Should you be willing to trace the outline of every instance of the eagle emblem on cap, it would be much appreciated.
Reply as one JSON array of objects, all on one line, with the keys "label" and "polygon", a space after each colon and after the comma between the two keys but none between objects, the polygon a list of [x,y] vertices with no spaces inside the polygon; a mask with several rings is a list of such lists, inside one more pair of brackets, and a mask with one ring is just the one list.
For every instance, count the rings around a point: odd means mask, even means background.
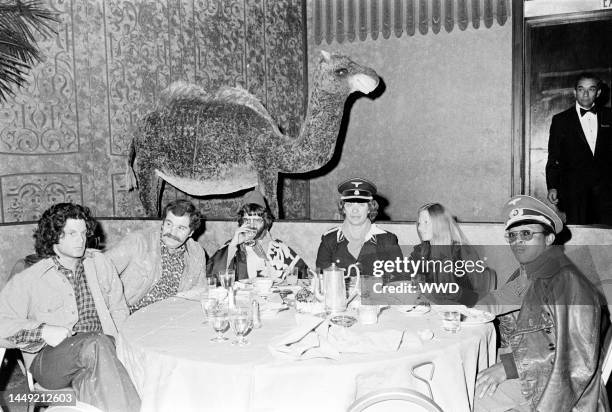
[{"label": "eagle emblem on cap", "polygon": [[522,211],[522,209],[518,208],[514,208],[516,209],[512,209],[509,215],[509,217],[513,217],[520,216],[523,214]]},{"label": "eagle emblem on cap", "polygon": [[[364,182],[358,182],[352,181],[351,184],[353,184],[356,188],[360,186],[358,185],[360,185]],[[359,193],[354,193],[357,194]]]}]

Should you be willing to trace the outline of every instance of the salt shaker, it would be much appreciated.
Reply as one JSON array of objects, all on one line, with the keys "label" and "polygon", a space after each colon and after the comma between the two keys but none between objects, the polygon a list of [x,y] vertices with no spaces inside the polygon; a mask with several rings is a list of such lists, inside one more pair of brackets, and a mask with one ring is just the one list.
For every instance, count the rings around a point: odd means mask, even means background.
[{"label": "salt shaker", "polygon": [[252,310],[253,324],[253,328],[261,328],[262,326],[261,318],[260,314],[260,310],[258,301],[254,299],[252,303]]}]

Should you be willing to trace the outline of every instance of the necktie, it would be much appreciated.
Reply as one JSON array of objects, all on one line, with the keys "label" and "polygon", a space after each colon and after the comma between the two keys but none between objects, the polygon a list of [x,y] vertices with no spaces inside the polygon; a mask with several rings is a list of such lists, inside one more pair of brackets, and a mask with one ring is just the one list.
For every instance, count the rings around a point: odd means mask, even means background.
[{"label": "necktie", "polygon": [[588,112],[593,112],[591,113],[596,114],[596,111],[595,106],[594,106],[589,109],[586,109],[580,108],[580,115],[581,117],[585,115]]}]

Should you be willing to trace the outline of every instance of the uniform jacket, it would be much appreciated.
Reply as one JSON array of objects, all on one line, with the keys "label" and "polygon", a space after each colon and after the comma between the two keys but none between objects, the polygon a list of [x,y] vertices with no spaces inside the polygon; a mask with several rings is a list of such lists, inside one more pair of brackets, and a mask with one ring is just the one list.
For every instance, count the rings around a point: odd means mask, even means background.
[{"label": "uniform jacket", "polygon": [[[152,229],[130,233],[115,246],[105,253],[115,266],[123,283],[125,296],[129,305],[136,304],[160,278],[162,273],[161,262],[160,228]],[[179,291],[185,291],[197,285],[204,280],[206,267],[206,257],[205,252],[199,243],[189,238],[185,244],[186,248],[185,257],[185,268],[179,287]]]},{"label": "uniform jacket", "polygon": [[372,223],[369,233],[366,235],[364,243],[357,259],[348,250],[348,241],[344,235],[341,226],[334,227],[323,234],[320,243],[317,254],[316,267],[320,269],[324,269],[330,266],[333,261],[338,266],[345,269],[352,264],[357,264],[360,270],[360,274],[364,276],[372,276],[374,267],[374,261],[379,260],[387,261],[385,260],[395,261],[398,257],[402,259],[403,255],[398,243],[396,235],[390,232],[384,230]]},{"label": "uniform jacket", "polygon": [[[227,261],[229,241],[216,252],[209,261],[207,267],[207,272],[209,276],[215,275],[220,272],[224,272],[227,268],[235,270],[236,276],[236,280],[248,279],[247,258],[246,253],[240,246],[229,266]],[[300,256],[292,249],[280,240],[276,239],[270,241],[266,255],[268,260],[276,270],[284,270],[291,266],[299,268],[300,275],[304,275],[307,268],[306,264]]]},{"label": "uniform jacket", "polygon": [[[27,269],[13,276],[0,293],[0,345],[10,347],[14,345],[5,339],[24,329],[33,329],[44,323],[72,329],[78,320],[77,302],[71,284],[57,269],[52,258],[45,258]],[[113,265],[100,251],[87,250],[83,261],[84,271],[104,333],[113,336],[117,336],[117,331],[129,314],[124,297],[122,284]],[[41,350],[42,345],[34,350]]]},{"label": "uniform jacket", "polygon": [[588,214],[592,205],[588,204],[591,190],[605,200],[610,201],[610,191],[612,184],[612,113],[609,108],[599,108],[597,113],[598,125],[597,137],[594,155],[591,150],[585,137],[575,105],[552,117],[548,146],[548,160],[546,166],[547,189],[557,189],[559,197],[559,208],[567,213],[568,224],[582,224],[597,223],[590,220]]},{"label": "uniform jacket", "polygon": [[609,408],[605,389],[601,380],[600,358],[601,326],[601,309],[597,291],[558,248],[549,248],[533,262],[526,265],[527,274],[531,279],[531,284],[525,293],[523,301],[517,320],[516,329],[510,336],[511,354],[501,356],[507,366],[506,360],[512,360],[521,380],[536,380],[534,391],[527,396],[536,411],[603,411]]}]

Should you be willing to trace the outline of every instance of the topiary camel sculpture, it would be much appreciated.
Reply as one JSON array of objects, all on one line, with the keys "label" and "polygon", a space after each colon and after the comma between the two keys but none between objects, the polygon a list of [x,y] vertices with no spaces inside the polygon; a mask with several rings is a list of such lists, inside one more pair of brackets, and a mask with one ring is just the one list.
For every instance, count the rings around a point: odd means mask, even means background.
[{"label": "topiary camel sculpture", "polygon": [[313,78],[313,86],[305,119],[298,137],[292,138],[283,134],[259,100],[242,88],[222,88],[212,98],[200,87],[180,82],[174,83],[162,93],[162,98],[155,109],[143,118],[130,146],[126,178],[129,188],[134,188],[137,179],[140,197],[147,216],[159,216],[160,210],[162,179],[182,191],[195,196],[233,193],[256,185],[268,199],[272,213],[278,216],[277,187],[279,173],[302,173],[319,169],[329,161],[333,155],[343,113],[344,101],[355,90],[367,94],[377,87],[379,79],[374,70],[357,64],[345,56],[323,52]]}]

